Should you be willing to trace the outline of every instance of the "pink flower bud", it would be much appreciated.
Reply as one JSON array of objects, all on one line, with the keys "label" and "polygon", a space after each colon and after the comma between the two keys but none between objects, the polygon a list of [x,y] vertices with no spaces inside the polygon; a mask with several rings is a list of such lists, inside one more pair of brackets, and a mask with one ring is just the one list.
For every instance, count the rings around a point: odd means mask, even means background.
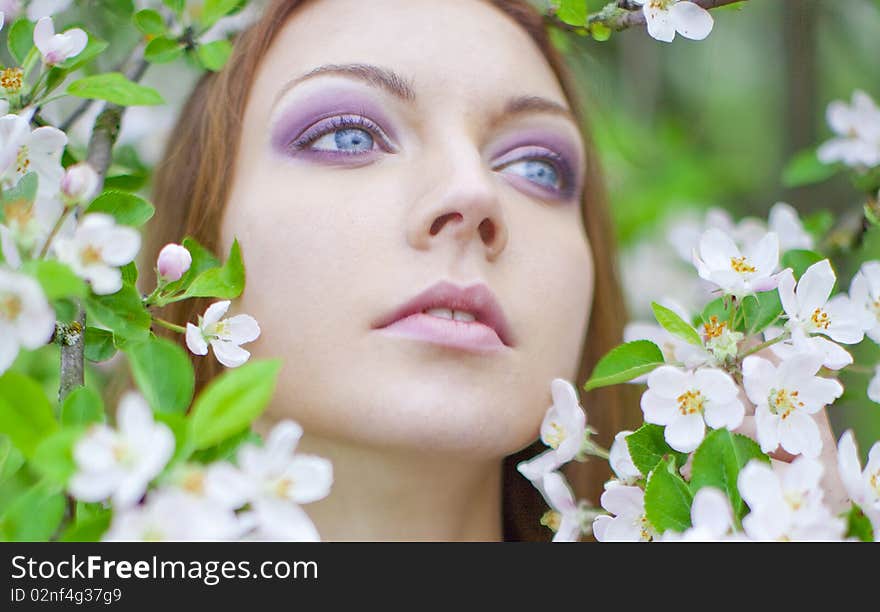
[{"label": "pink flower bud", "polygon": [[71,166],[67,169],[61,181],[60,187],[63,195],[69,202],[76,203],[88,202],[95,196],[99,180],[98,174],[92,166],[84,161]]},{"label": "pink flower bud", "polygon": [[157,266],[160,276],[168,281],[175,281],[180,279],[189,268],[192,262],[191,254],[187,249],[180,245],[171,243],[162,248],[159,254],[157,262]]}]

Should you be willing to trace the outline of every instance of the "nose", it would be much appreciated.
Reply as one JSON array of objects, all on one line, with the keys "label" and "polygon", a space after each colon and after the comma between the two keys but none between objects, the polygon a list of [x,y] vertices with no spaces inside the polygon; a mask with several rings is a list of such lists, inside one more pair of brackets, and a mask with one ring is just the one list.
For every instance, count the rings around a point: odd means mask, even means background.
[{"label": "nose", "polygon": [[498,197],[497,189],[491,175],[491,171],[485,167],[477,151],[473,149],[464,154],[459,150],[449,155],[452,160],[449,172],[443,176],[437,187],[424,196],[420,205],[413,211],[408,227],[408,241],[415,249],[426,250],[441,242],[452,241],[464,249],[476,241],[484,251],[487,260],[495,260],[503,252],[508,240],[508,229]]}]

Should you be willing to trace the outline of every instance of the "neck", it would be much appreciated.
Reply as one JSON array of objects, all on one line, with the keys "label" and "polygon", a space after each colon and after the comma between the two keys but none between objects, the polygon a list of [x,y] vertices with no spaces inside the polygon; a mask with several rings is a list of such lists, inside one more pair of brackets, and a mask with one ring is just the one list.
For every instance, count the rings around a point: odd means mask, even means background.
[{"label": "neck", "polygon": [[[306,431],[296,452],[321,456],[333,462],[334,481],[328,498],[303,506],[324,541],[498,541],[502,539],[501,488],[501,460],[466,461],[449,455],[433,455],[413,449],[390,450],[312,435]],[[266,423],[259,423],[261,434]]]}]

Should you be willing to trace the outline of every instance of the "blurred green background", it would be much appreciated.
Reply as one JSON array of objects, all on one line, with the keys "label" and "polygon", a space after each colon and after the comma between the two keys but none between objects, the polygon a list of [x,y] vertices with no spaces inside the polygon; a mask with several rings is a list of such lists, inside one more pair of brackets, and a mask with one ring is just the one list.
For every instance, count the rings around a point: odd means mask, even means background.
[{"label": "blurred green background", "polygon": [[[765,218],[770,207],[777,201],[789,202],[803,215],[822,209],[831,211],[838,225],[858,220],[865,197],[842,174],[810,186],[786,187],[782,174],[794,155],[831,137],[825,118],[826,105],[837,98],[849,102],[853,90],[861,89],[880,101],[880,0],[751,0],[712,11],[716,25],[707,39],[693,42],[679,36],[669,45],[650,38],[641,26],[615,34],[605,43],[571,34],[564,35],[570,66],[575,72],[606,173],[632,317],[647,320],[644,304],[663,295],[646,295],[644,268],[668,287],[675,280],[657,270],[657,244],[665,242],[666,225],[686,211],[721,207],[737,218],[749,215]],[[829,410],[836,432],[855,427],[863,454],[880,436],[880,406],[865,397],[868,373],[844,374],[845,395]],[[844,291],[861,260],[880,258],[880,240],[870,232],[862,249],[833,260]],[[858,363],[871,367],[880,360],[880,350],[868,339],[852,351]],[[590,11],[599,10],[606,2],[587,0]],[[676,298],[674,287],[665,293]]]}]

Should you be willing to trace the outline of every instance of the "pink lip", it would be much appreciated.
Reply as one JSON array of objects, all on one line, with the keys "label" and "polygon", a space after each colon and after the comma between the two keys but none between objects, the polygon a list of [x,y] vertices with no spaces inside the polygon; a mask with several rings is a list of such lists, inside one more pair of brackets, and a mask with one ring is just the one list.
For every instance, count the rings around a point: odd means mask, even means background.
[{"label": "pink lip", "polygon": [[[478,284],[463,288],[442,280],[375,322],[372,327],[392,335],[403,336],[451,347],[478,352],[494,351],[513,345],[510,329],[502,310],[490,289],[485,284]],[[470,312],[476,317],[474,322],[445,319],[422,313],[426,309],[443,308]]]}]

